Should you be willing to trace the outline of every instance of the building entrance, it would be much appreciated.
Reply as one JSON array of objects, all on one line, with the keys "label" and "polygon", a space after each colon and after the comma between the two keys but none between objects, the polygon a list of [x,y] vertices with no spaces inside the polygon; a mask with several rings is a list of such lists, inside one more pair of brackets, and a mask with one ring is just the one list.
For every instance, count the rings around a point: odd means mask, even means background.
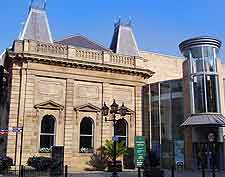
[{"label": "building entrance", "polygon": [[213,168],[214,165],[215,167],[215,169],[222,170],[224,170],[224,160],[223,143],[220,143],[217,142],[213,143],[193,143],[193,148],[194,154],[193,152],[194,158],[193,157],[194,163],[195,170],[196,169],[201,169],[203,164],[205,169],[209,169],[209,170]]}]

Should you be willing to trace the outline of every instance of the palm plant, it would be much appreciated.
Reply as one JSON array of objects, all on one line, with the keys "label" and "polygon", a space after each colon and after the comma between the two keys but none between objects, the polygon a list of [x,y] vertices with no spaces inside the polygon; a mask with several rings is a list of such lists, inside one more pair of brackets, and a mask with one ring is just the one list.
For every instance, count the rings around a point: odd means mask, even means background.
[{"label": "palm plant", "polygon": [[[106,140],[106,142],[104,146],[99,149],[100,152],[110,160],[114,159],[113,158],[113,141],[111,140]],[[126,155],[127,153],[127,149],[125,145],[124,146],[124,141],[120,141],[122,142],[116,142],[116,157],[121,157],[119,156]]]}]

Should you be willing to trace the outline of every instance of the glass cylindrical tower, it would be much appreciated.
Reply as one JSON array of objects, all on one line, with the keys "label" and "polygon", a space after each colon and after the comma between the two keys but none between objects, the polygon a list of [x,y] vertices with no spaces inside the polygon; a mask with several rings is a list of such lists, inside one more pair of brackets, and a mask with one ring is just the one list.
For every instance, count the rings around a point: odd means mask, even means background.
[{"label": "glass cylindrical tower", "polygon": [[221,46],[221,42],[217,39],[210,37],[199,37],[186,40],[180,43],[179,47],[182,53],[187,60],[188,64],[187,63],[188,69],[186,70],[189,81],[189,86],[191,106],[190,112],[191,114],[206,113],[219,113],[220,111],[219,88],[217,68],[217,59],[219,55],[219,50]]}]

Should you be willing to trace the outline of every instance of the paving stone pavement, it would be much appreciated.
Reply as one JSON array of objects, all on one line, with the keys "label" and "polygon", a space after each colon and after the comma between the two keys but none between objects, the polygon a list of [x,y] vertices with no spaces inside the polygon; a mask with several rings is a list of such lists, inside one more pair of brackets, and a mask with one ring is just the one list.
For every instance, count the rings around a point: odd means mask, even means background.
[{"label": "paving stone pavement", "polygon": [[[111,173],[107,172],[85,172],[83,173],[79,173],[69,174],[68,177],[111,177]],[[201,172],[197,171],[185,171],[183,172],[175,172],[175,177],[202,177],[202,176]],[[135,171],[129,171],[127,172],[121,172],[119,173],[119,177],[138,177],[138,173]],[[225,177],[225,172],[223,171],[221,172],[216,172],[216,177]],[[171,177],[171,175],[170,171],[166,170],[165,171],[165,176],[163,177]],[[212,177],[212,173],[210,172],[206,172],[206,176],[204,177]],[[143,175],[140,176],[143,177]]]}]

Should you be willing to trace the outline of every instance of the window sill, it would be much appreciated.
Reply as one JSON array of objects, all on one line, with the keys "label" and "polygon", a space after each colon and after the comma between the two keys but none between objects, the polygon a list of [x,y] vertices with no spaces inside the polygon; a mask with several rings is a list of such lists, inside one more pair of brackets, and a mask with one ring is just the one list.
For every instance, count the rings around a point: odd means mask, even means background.
[{"label": "window sill", "polygon": [[84,153],[80,152],[79,151],[79,155],[82,156],[89,156],[93,155],[93,152]]},{"label": "window sill", "polygon": [[50,154],[51,152],[52,151],[47,152],[39,151],[39,153],[46,154]]}]

